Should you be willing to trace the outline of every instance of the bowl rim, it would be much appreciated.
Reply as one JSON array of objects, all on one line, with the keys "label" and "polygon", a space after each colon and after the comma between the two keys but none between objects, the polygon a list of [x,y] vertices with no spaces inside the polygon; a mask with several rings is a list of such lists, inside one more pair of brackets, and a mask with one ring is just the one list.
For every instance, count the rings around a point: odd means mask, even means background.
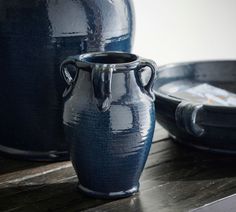
[{"label": "bowl rim", "polygon": [[[196,64],[207,63],[223,63],[221,62],[227,63],[227,62],[231,63],[235,63],[235,68],[236,66],[236,60],[234,59],[219,59],[221,60],[215,59],[211,59],[213,60],[201,60],[178,62],[171,63],[162,65],[158,67],[158,75],[163,72],[167,69],[174,67],[185,66]],[[217,110],[227,112],[235,112],[236,114],[236,106],[228,106],[214,105],[204,104],[205,103],[201,104],[203,108],[210,110]],[[165,99],[169,101],[169,102],[173,102],[178,105],[180,103],[184,101],[185,102],[193,103],[191,102],[193,101],[187,101],[183,99],[167,95],[168,94],[161,93],[156,90],[154,85],[153,90],[153,91],[156,97],[160,97]],[[158,81],[158,76],[154,84]]]}]

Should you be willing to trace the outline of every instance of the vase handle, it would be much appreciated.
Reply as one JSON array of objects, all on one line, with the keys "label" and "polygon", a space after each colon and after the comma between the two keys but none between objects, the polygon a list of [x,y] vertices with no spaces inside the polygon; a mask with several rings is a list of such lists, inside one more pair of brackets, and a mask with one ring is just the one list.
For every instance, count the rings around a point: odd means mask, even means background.
[{"label": "vase handle", "polygon": [[[78,74],[78,69],[79,69],[77,64],[77,60],[74,58],[69,58],[65,60],[61,63],[60,70],[61,75],[65,81],[68,86],[65,90],[63,94],[63,97],[65,97],[72,91],[75,80],[76,81]],[[76,71],[75,70],[74,76],[72,76],[72,72],[71,74],[69,70],[68,71],[68,66],[72,66],[74,67]]]},{"label": "vase handle", "polygon": [[112,78],[114,67],[111,65],[110,65],[98,64],[94,66],[92,70],[92,79],[94,94],[94,98],[95,98],[97,102],[97,106],[100,112],[106,112],[110,107],[112,95],[111,94],[111,88]]},{"label": "vase handle", "polygon": [[[157,70],[157,66],[155,62],[151,60],[141,59],[140,65],[138,67],[137,73],[136,75],[138,79],[138,83],[144,93],[146,93],[153,101],[155,100],[155,96],[153,90],[154,80],[155,82]],[[151,71],[151,75],[149,80],[147,84],[145,86],[144,83],[142,81],[142,74],[145,70],[146,67],[149,67]]]}]

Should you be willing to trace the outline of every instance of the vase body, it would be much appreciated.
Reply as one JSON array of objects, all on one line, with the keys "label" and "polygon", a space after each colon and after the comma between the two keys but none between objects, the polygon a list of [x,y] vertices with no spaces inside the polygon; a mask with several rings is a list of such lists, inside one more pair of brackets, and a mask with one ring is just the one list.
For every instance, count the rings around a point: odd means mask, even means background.
[{"label": "vase body", "polygon": [[[113,72],[112,76],[108,76],[109,71],[106,65],[98,65],[94,68],[79,69],[75,82],[66,97],[63,117],[66,137],[71,146],[71,159],[79,179],[79,189],[91,196],[106,198],[115,198],[128,196],[138,191],[139,184],[138,181],[145,164],[151,144],[155,125],[155,116],[153,100],[140,86],[136,74],[140,68],[137,64],[130,68],[126,67],[121,68],[113,67]],[[110,80],[110,92],[107,92],[108,87],[105,83]]]},{"label": "vase body", "polygon": [[60,76],[59,71],[59,65],[67,56],[86,52],[97,51],[109,51],[113,50],[129,52],[131,50],[133,35],[133,12],[131,0],[79,0],[75,1],[71,0],[62,1],[52,0],[32,0],[28,1],[14,0],[8,1],[0,0],[0,62],[1,68],[0,91],[0,100],[1,104],[0,117],[0,151],[9,155],[17,156],[25,159],[40,160],[63,160],[68,159],[68,145],[64,138],[62,122],[62,95],[65,85]]}]

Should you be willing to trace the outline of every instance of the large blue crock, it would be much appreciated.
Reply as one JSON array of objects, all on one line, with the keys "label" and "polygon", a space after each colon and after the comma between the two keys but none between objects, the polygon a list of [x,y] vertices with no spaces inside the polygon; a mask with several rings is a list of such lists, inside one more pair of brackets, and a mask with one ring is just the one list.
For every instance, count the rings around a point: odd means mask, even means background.
[{"label": "large blue crock", "polygon": [[31,0],[27,1],[17,0],[9,0],[11,1],[0,0],[0,67],[1,71],[0,86],[0,151],[10,155],[19,156],[24,159],[43,160],[61,160],[68,159],[68,146],[64,139],[62,123],[62,94],[65,85],[59,75],[59,64],[69,55],[80,54],[85,52],[98,51],[109,51],[113,50],[130,52],[133,38],[133,9],[131,0]]},{"label": "large blue crock", "polygon": [[[143,169],[148,155],[152,140],[155,123],[155,111],[153,102],[154,98],[152,88],[156,69],[154,63],[141,59],[135,55],[126,53],[90,53],[76,57],[72,57],[64,62],[61,69],[62,74],[69,85],[64,94],[65,98],[64,114],[63,117],[66,137],[71,146],[71,159],[79,179],[79,189],[91,196],[106,198],[115,198],[128,196],[138,191],[139,185],[139,178]],[[148,75],[144,70],[148,65],[151,69],[151,76],[148,83],[143,82],[143,74]],[[67,69],[73,65],[77,72],[71,74],[71,69]]]}]

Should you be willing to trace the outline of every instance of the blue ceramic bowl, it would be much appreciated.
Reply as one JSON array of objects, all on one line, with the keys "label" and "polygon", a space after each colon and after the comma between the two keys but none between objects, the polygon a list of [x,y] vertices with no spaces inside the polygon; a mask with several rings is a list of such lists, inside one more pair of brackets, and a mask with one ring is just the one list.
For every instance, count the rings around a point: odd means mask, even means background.
[{"label": "blue ceramic bowl", "polygon": [[193,62],[176,64],[172,64],[160,67],[159,72],[158,79],[155,84],[154,88],[156,97],[155,108],[156,106],[156,119],[164,128],[168,130],[172,138],[181,143],[198,149],[221,153],[232,154],[236,154],[236,107],[203,103],[181,98],[175,96],[175,91],[184,91],[197,85],[204,83],[235,93],[236,93],[236,61],[206,61],[202,62]]}]

